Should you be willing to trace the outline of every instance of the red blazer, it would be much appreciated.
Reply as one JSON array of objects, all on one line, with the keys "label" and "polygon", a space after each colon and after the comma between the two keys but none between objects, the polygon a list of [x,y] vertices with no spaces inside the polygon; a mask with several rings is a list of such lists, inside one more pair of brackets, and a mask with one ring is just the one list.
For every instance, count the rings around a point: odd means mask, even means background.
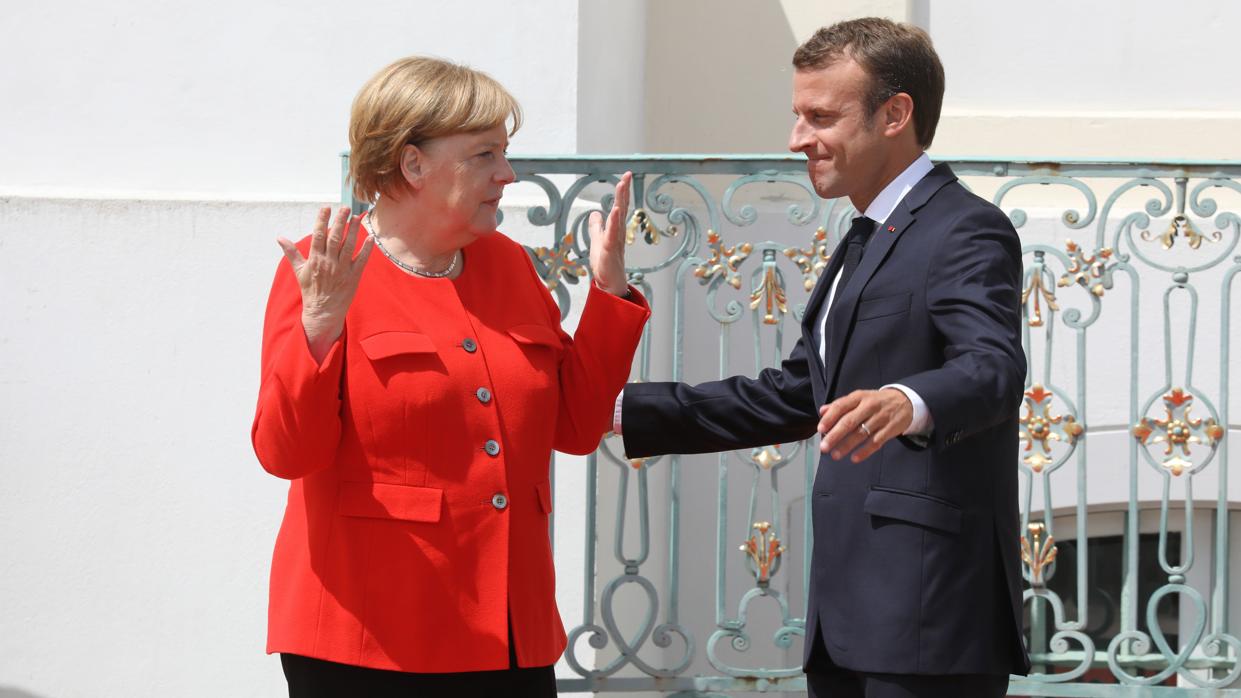
[{"label": "red blazer", "polygon": [[400,271],[376,250],[365,268],[342,335],[320,365],[311,358],[300,321],[301,294],[289,264],[280,262],[266,310],[260,396],[251,435],[255,451],[265,470],[292,482],[272,561],[267,652],[295,653],[342,663],[409,672],[458,672],[508,668],[508,617],[520,667],[553,665],[564,650],[566,638],[556,606],[548,521],[552,503],[548,466],[551,449],[580,454],[592,452],[610,427],[615,398],[625,382],[649,309],[635,289],[626,301],[592,287],[574,338],[559,329],[559,312],[522,247],[496,232],[465,247],[463,272],[456,280],[415,278]]}]

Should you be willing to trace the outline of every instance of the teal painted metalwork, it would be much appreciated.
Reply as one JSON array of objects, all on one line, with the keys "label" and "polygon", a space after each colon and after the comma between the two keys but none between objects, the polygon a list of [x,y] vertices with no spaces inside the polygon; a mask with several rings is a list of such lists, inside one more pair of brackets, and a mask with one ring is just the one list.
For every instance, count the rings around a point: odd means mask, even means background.
[{"label": "teal painted metalwork", "polygon": [[[1231,339],[1241,331],[1231,314],[1241,266],[1241,162],[945,159],[969,187],[1004,209],[1024,238],[1023,344],[1030,359],[1016,466],[1020,476],[1027,634],[1036,673],[1011,680],[1010,696],[1241,696],[1241,640],[1230,617],[1231,597],[1241,592],[1229,567],[1238,561],[1229,526],[1241,523],[1241,491],[1230,499],[1228,441],[1241,432],[1228,418],[1239,391],[1230,382]],[[566,662],[578,678],[560,680],[561,691],[656,692],[683,697],[806,690],[799,663],[812,528],[805,502],[817,462],[814,441],[701,457],[626,458],[617,437],[608,437],[586,461],[582,622],[570,630]],[[532,261],[568,318],[575,295],[569,289],[588,274],[586,216],[611,204],[610,188],[626,169],[634,173],[629,279],[651,300],[653,314],[634,365],[637,379],[701,380],[778,365],[796,339],[806,296],[855,212],[847,201],[818,200],[805,175],[803,158],[774,155],[532,156],[512,160],[520,184],[535,198],[509,230],[525,234]],[[715,488],[714,515],[686,503],[710,485]],[[1110,569],[1097,542],[1115,536],[1123,553]],[[714,581],[681,596],[687,579]],[[1195,479],[1215,500],[1193,498]],[[342,180],[342,196],[358,211],[347,183]],[[1200,335],[1218,331],[1218,349]],[[1220,323],[1206,321],[1217,306]]]}]

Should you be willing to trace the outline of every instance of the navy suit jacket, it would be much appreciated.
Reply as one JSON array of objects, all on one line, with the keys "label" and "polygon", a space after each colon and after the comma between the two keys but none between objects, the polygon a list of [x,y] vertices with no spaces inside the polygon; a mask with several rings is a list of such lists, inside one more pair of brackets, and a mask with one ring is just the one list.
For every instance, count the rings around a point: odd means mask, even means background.
[{"label": "navy suit jacket", "polygon": [[1017,477],[1018,421],[1026,368],[1020,337],[1021,252],[1018,236],[1004,212],[966,190],[943,163],[919,181],[870,239],[862,260],[846,287],[840,288],[826,326],[830,356],[821,362],[811,332],[843,255],[839,248],[815,287],[803,318],[802,336],[781,368],[697,385],[655,382],[626,385],[622,407],[623,444],[629,457],[712,452],[803,440],[816,433],[818,407],[850,392],[898,382],[918,392],[928,407],[935,425],[928,444],[895,438],[861,464],[821,455],[811,495],[814,538],[806,634],[807,653],[820,629],[833,663],[855,671],[905,674],[1026,673],[1030,665],[1021,640],[1022,607]]}]

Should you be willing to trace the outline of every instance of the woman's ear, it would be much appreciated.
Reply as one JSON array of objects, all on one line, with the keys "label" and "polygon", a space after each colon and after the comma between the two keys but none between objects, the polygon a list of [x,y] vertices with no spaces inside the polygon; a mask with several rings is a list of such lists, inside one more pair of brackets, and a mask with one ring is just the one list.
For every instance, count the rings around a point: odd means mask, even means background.
[{"label": "woman's ear", "polygon": [[421,187],[425,156],[424,152],[414,144],[407,144],[402,148],[400,159],[400,167],[402,176],[408,187],[415,191]]}]

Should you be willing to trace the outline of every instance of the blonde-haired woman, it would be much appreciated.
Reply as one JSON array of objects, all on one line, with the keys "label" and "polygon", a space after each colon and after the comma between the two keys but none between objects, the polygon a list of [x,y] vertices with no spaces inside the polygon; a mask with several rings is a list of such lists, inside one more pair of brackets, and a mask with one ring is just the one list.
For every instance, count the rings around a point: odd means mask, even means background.
[{"label": "blonde-haired woman", "polygon": [[552,505],[548,466],[550,452],[590,453],[607,430],[649,310],[624,273],[623,232],[631,176],[622,176],[606,224],[598,213],[590,218],[592,284],[576,334],[570,338],[559,326],[559,312],[522,247],[494,230],[502,189],[515,178],[505,154],[509,136],[520,126],[520,106],[502,86],[482,73],[443,61],[415,56],[395,62],[365,84],[354,102],[350,123],[351,173],[357,196],[375,204],[365,218],[323,209],[311,235],[297,244],[280,239],[284,254],[268,301],[263,339],[261,388],[251,439],[263,468],[292,482],[272,564],[267,652],[281,654],[291,696],[543,696],[556,694],[552,666],[565,648],[565,634],[556,608],[548,523]]}]

